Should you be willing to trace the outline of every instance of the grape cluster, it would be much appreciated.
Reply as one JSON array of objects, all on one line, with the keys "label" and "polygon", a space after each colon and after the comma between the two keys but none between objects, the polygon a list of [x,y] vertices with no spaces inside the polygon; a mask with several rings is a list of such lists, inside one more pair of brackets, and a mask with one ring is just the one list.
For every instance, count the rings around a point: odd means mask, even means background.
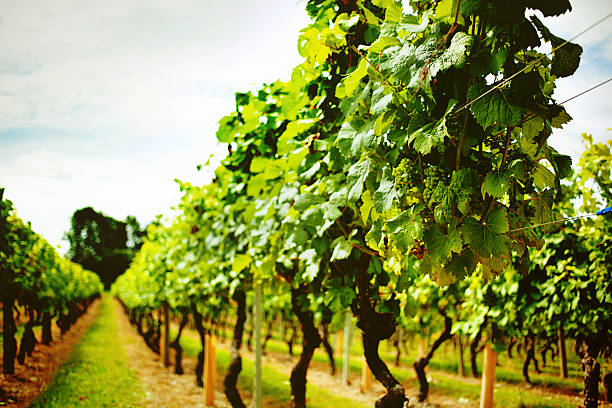
[{"label": "grape cluster", "polygon": [[395,179],[396,185],[401,186],[414,182],[415,170],[413,169],[409,159],[403,158],[397,166],[393,169],[392,174]]},{"label": "grape cluster", "polygon": [[443,180],[444,174],[443,170],[438,167],[429,167],[424,170],[425,179],[424,180],[425,188],[423,193],[423,197],[426,204],[428,204],[432,196],[432,194],[439,182]]}]

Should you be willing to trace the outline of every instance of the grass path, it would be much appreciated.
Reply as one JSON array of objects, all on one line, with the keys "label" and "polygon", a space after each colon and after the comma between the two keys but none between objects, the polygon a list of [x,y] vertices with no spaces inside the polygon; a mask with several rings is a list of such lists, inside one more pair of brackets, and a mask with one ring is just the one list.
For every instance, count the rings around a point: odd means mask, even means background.
[{"label": "grass path", "polygon": [[[500,375],[496,384],[495,395],[496,404],[508,408],[573,408],[579,405],[582,401],[579,383],[574,379],[565,380],[554,377],[550,374],[532,375],[532,377],[539,377],[539,386],[528,386],[522,382],[522,377],[511,368],[505,369],[497,369]],[[442,352],[427,371],[430,378],[430,401],[445,406],[444,402],[450,402],[450,406],[477,407],[479,402],[480,390],[480,379],[464,378],[452,373],[454,355]],[[399,381],[406,386],[407,395],[414,401],[418,386],[414,372],[410,366],[410,356],[404,356],[402,360],[402,367],[388,366]],[[320,371],[327,371],[327,357],[319,348],[314,356],[309,373]],[[351,346],[350,371],[353,381],[358,381],[361,372],[362,358],[357,356]],[[277,356],[287,355],[287,346],[280,341],[272,340],[268,344],[268,351]],[[394,359],[392,353],[381,348],[381,356],[388,361]],[[337,367],[341,367],[342,359],[336,358]],[[546,384],[552,385],[564,391],[543,386]],[[293,348],[298,354],[300,350],[299,345]],[[601,407],[610,407],[605,402]],[[550,371],[550,367],[545,371]]]},{"label": "grass path", "polygon": [[114,309],[116,305],[108,294],[102,300],[97,318],[70,355],[69,359],[60,367],[53,381],[46,390],[33,404],[32,408],[111,407],[126,408],[140,407],[144,392],[134,372],[129,369],[127,363],[127,356],[118,332],[117,316]]},{"label": "grass path", "polygon": [[[268,365],[264,364],[262,368],[262,383],[263,405],[268,408],[277,408],[289,406],[291,398],[289,380],[289,375],[277,366]],[[346,398],[341,394],[336,394],[326,389],[309,382],[307,386],[307,403],[309,408],[359,408],[373,406],[373,404],[365,404],[362,398],[358,399]],[[238,382],[238,386],[245,402],[249,402],[252,397],[254,370],[254,365],[251,354],[243,352],[242,362],[243,366]],[[184,349],[185,355],[192,358],[197,355],[201,348],[195,332],[187,328],[181,339],[181,344]],[[218,380],[221,384],[231,358],[229,352],[225,349],[226,345],[220,344],[216,351],[218,370]],[[172,336],[176,335],[173,330]]]}]

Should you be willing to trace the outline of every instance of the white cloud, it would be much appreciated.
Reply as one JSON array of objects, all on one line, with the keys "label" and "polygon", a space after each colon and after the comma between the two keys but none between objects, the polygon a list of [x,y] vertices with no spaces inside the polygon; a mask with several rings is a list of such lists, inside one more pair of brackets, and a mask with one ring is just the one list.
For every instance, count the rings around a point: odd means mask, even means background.
[{"label": "white cloud", "polygon": [[104,132],[127,130],[142,134],[153,132],[170,124],[191,124],[214,123],[219,116],[219,111],[209,107],[232,108],[230,104],[219,105],[219,96],[229,100],[234,91],[283,76],[287,79],[291,69],[299,60],[296,48],[297,32],[307,22],[301,6],[280,0],[267,2],[231,1],[187,1],[171,2],[131,1],[81,2],[73,0],[52,0],[33,7],[26,2],[14,2],[4,11],[0,31],[0,37],[19,39],[0,43],[0,83],[1,129],[30,126]]},{"label": "white cloud", "polygon": [[[580,65],[574,76],[557,79],[554,96],[558,102],[562,102],[612,77],[612,44],[609,40],[612,36],[612,16],[581,35],[580,33],[612,12],[612,4],[607,0],[595,0],[593,1],[572,1],[573,10],[560,16],[543,18],[545,25],[556,35],[568,40],[579,34],[573,41],[584,47]],[[574,119],[561,130],[555,130],[548,143],[564,154],[569,154],[576,160],[583,150],[580,134],[591,133],[598,141],[610,138],[610,133],[606,129],[612,127],[610,116],[612,109],[612,100],[608,96],[612,82],[570,101],[564,106]]]},{"label": "white cloud", "polygon": [[211,175],[196,172],[195,165],[206,161],[211,153],[222,155],[214,135],[218,120],[234,108],[233,93],[281,77],[288,79],[292,67],[300,61],[296,47],[298,31],[308,22],[303,6],[293,1],[277,0],[263,2],[205,0],[150,1],[146,0],[87,2],[75,0],[48,0],[33,7],[29,2],[16,0],[4,7],[0,23],[0,37],[13,40],[0,42],[0,143],[2,185],[7,187],[6,196],[14,201],[21,217],[32,221],[33,227],[54,244],[58,244],[74,210],[90,205],[120,220],[131,213],[146,223],[178,202],[180,195],[175,178],[203,184]]},{"label": "white cloud", "polygon": [[[70,218],[75,210],[87,206],[92,206],[97,210],[118,219],[135,214],[142,223],[149,223],[158,214],[169,212],[170,207],[178,203],[181,194],[174,178],[188,180],[199,185],[211,180],[211,172],[196,172],[195,164],[206,160],[202,153],[206,146],[203,142],[189,151],[173,145],[165,146],[154,153],[146,152],[139,153],[136,147],[127,157],[75,156],[45,149],[22,153],[11,159],[0,162],[0,173],[9,180],[5,196],[13,201],[21,217],[32,222],[34,230],[43,234],[52,244],[57,245],[63,234],[69,227]],[[216,155],[223,154],[217,150]]]}]

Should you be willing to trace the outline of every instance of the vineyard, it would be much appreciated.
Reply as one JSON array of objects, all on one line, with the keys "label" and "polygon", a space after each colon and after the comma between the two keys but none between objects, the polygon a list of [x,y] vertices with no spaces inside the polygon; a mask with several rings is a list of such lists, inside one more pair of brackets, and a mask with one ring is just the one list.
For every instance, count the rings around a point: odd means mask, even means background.
[{"label": "vineyard", "polygon": [[[612,140],[605,144],[583,134],[583,151],[577,163],[551,146],[556,131],[572,120],[568,102],[554,100],[555,80],[571,76],[579,66],[582,46],[554,35],[535,14],[551,17],[572,11],[568,1],[412,0],[410,10],[394,0],[309,0],[305,6],[312,23],[302,30],[297,44],[304,62],[294,68],[290,81],[265,83],[258,90],[235,93],[235,111],[220,119],[216,136],[228,153],[212,171],[215,178],[204,186],[178,181],[182,195],[172,219],[159,219],[149,226],[141,249],[105,295],[98,276],[67,260],[18,217],[9,200],[1,200],[0,268],[4,383],[0,381],[0,406],[18,402],[6,380],[34,349],[39,325],[42,344],[51,345],[53,319],[64,336],[79,319],[96,319],[73,355],[33,406],[115,406],[330,407],[337,404],[383,408],[422,407],[608,407],[612,399],[612,267]],[[76,356],[80,353],[97,369],[89,371]],[[79,391],[64,391],[81,381],[91,381]],[[159,375],[163,386],[150,379]]]}]

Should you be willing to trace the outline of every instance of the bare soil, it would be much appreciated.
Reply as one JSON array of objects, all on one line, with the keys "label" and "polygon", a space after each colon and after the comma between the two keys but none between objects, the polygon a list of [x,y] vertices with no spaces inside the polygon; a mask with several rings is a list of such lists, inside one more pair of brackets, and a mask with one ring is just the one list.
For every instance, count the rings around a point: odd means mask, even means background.
[{"label": "bare soil", "polygon": [[[189,408],[204,407],[204,389],[196,386],[195,381],[195,373],[196,359],[184,357],[183,361],[184,375],[178,375],[174,374],[174,367],[165,367],[159,355],[150,350],[142,338],[138,334],[136,328],[131,325],[121,305],[117,302],[116,310],[118,315],[119,331],[118,335],[123,337],[123,341],[128,357],[128,366],[135,372],[145,391],[146,396],[143,405],[149,408],[167,408],[172,407]],[[226,408],[231,408],[222,391],[222,382],[217,380],[217,387],[215,398],[215,407]]]},{"label": "bare soil", "polygon": [[[53,341],[49,346],[38,343],[31,357],[27,357],[23,365],[16,363],[14,375],[8,375],[0,374],[0,389],[4,391],[4,395],[0,395],[0,406],[5,406],[13,408],[23,408],[29,406],[34,399],[41,393],[52,380],[59,366],[68,359],[71,351],[91,325],[97,316],[100,300],[95,300],[84,313],[62,338],[60,331],[54,321],[52,327]],[[36,340],[41,340],[39,335]]]}]

